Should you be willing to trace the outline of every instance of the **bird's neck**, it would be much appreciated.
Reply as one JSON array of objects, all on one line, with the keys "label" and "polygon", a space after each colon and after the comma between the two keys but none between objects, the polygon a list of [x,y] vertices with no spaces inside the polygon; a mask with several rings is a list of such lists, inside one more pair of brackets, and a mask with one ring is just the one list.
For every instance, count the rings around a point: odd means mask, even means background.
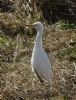
[{"label": "bird's neck", "polygon": [[36,41],[35,45],[41,46],[42,48],[42,38],[43,30],[42,32],[41,30],[37,32]]}]

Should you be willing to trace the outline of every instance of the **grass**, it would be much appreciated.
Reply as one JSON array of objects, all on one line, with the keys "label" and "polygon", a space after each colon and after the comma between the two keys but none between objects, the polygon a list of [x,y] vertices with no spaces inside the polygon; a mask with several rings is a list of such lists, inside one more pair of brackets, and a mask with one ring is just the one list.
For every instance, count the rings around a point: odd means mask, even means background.
[{"label": "grass", "polygon": [[[72,31],[70,35],[68,31],[60,32],[55,31],[57,32],[55,32],[47,32],[46,36],[46,40],[44,35],[43,41],[44,39],[44,44],[46,48],[45,50],[47,51],[50,60],[50,62],[52,57],[52,71],[53,69],[52,83],[50,87],[46,84],[44,85],[40,84],[39,80],[38,79],[31,70],[30,63],[31,55],[33,46],[34,36],[28,37],[30,36],[23,35],[19,35],[18,41],[18,45],[17,52],[16,50],[17,42],[17,38],[16,36],[12,38],[13,37],[6,36],[2,34],[0,35],[1,41],[0,43],[2,44],[1,49],[1,68],[0,66],[1,72],[1,88],[0,86],[1,94],[1,99],[5,100],[9,99],[8,100],[12,99],[10,100],[16,99],[21,100],[19,99],[26,100],[32,100],[30,99],[37,100],[43,100],[47,99],[50,100],[51,97],[53,100],[61,98],[60,100],[64,100],[65,94],[67,99],[70,93],[71,94],[70,97],[74,95],[73,92],[74,91],[73,88],[75,88],[71,85],[76,83],[73,82],[73,78],[75,81],[75,77],[72,76],[70,79],[71,74],[72,75],[74,75],[74,68],[71,61],[69,64],[69,61],[64,58],[65,54],[66,56],[71,53],[75,53],[75,50],[68,50],[68,49],[66,46],[68,53],[66,52],[64,53],[64,57],[60,52],[62,48],[63,51],[63,47],[65,50],[65,45],[66,41],[71,41],[69,40],[73,39],[73,35],[75,34],[75,31]],[[60,60],[59,56],[58,58],[58,54],[59,52],[63,59]],[[14,57],[15,51],[17,54],[14,60]],[[6,43],[10,45],[9,46],[5,45]],[[63,95],[64,96],[59,96],[59,94]],[[4,48],[2,47],[4,44]],[[11,40],[11,44],[10,42]],[[49,49],[49,53],[48,51]]]},{"label": "grass", "polygon": [[56,29],[61,30],[65,30],[72,29],[76,29],[76,25],[72,23],[66,22],[62,20],[58,22],[54,25],[56,25]]},{"label": "grass", "polygon": [[[32,71],[30,62],[31,58],[32,51],[34,43],[35,34],[32,34],[35,32],[31,30],[27,30],[25,27],[25,24],[29,22],[35,22],[33,21],[37,19],[35,17],[37,17],[39,21],[37,11],[32,13],[35,13],[35,16],[33,14],[32,18],[29,18],[28,15],[32,16],[31,15],[31,13],[26,13],[28,12],[24,10],[26,9],[22,5],[27,2],[22,1],[21,3],[20,3],[16,1],[16,7],[17,5],[16,12],[8,14],[9,13],[0,13],[0,77],[0,99],[3,100],[51,100],[49,99],[54,100],[76,100],[76,99],[74,99],[76,94],[76,84],[75,79],[76,81],[75,70],[75,66],[73,66],[73,63],[76,63],[75,59],[70,60],[69,61],[70,57],[74,57],[76,54],[76,44],[72,46],[65,44],[72,40],[75,41],[76,41],[76,29],[75,31],[76,26],[75,25],[71,25],[62,21],[60,21],[55,29],[49,28],[51,27],[47,25],[47,27],[46,34],[44,34],[43,41],[45,51],[46,51],[49,58],[50,62],[52,65],[52,82],[50,86],[47,84],[41,84],[38,79],[34,74]],[[68,29],[71,28],[70,30]],[[58,31],[57,29],[58,27]]]}]

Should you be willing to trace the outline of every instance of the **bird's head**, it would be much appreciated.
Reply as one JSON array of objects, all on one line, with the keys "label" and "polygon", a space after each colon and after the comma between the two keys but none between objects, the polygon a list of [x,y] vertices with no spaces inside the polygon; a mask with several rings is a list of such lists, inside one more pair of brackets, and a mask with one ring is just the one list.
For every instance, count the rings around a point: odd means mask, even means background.
[{"label": "bird's head", "polygon": [[42,23],[40,22],[36,22],[34,23],[33,24],[34,28],[38,31],[43,31],[44,29],[44,27]]},{"label": "bird's head", "polygon": [[44,31],[44,27],[42,23],[40,22],[35,22],[35,23],[27,25],[25,26],[31,27],[36,29],[36,30],[41,32],[42,31],[43,32]]}]

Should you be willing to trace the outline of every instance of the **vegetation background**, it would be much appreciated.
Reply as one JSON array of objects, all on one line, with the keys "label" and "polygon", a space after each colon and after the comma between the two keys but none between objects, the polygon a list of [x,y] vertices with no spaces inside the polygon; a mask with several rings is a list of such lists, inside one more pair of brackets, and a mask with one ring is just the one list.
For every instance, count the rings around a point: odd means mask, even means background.
[{"label": "vegetation background", "polygon": [[[0,0],[0,99],[3,100],[76,100],[76,1],[74,0]],[[38,79],[31,70],[30,61],[35,38],[36,36],[36,30],[32,29],[27,29],[24,24],[29,24],[37,21],[41,21],[44,25],[45,29],[45,33],[43,37],[43,40],[44,48],[49,58],[52,65],[52,82],[50,87],[49,88],[48,84],[43,85],[41,84],[40,83]]]}]

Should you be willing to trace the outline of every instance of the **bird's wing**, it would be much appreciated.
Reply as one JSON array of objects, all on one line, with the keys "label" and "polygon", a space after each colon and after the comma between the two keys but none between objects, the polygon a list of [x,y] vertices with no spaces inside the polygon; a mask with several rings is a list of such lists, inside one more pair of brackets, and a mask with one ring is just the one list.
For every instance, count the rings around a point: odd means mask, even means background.
[{"label": "bird's wing", "polygon": [[45,79],[46,80],[50,81],[51,79],[51,66],[48,58],[45,52],[43,51],[45,50],[39,49],[38,48],[36,53],[35,51],[35,55],[33,59],[34,59],[33,65],[33,69],[35,69],[37,74],[41,77]]}]

